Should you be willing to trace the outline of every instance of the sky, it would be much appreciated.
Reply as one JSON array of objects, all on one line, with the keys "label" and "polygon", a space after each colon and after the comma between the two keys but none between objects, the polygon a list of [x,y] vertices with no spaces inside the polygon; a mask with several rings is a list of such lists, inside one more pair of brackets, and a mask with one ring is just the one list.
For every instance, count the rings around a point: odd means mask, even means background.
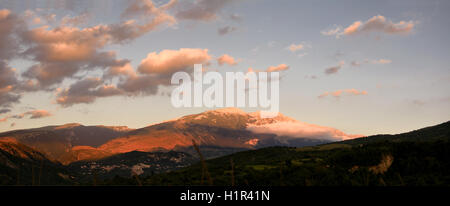
[{"label": "sky", "polygon": [[[361,134],[400,133],[448,121],[450,116],[450,13],[450,2],[442,0],[368,1],[229,0],[139,0],[135,1],[107,0],[90,1],[38,0],[0,0],[0,131],[4,131],[76,122],[86,125],[126,125],[134,129],[212,108],[174,108],[170,103],[170,75],[177,71],[192,71],[194,63],[201,63],[209,70],[222,72],[275,70],[280,72],[280,112],[299,121],[336,128],[350,134]],[[250,113],[258,108],[241,108]]]}]

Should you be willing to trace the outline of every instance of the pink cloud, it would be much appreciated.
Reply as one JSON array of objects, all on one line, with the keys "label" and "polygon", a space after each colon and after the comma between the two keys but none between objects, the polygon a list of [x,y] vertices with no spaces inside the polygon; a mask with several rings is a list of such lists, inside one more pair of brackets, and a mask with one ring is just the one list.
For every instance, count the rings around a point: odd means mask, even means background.
[{"label": "pink cloud", "polygon": [[269,68],[265,71],[270,72],[284,71],[289,69],[289,66],[285,64],[280,64],[276,66],[272,66],[268,67]]},{"label": "pink cloud", "polygon": [[410,34],[418,22],[413,21],[400,21],[396,23],[386,19],[387,18],[381,15],[376,15],[364,22],[360,21],[355,21],[350,25],[344,28],[341,26],[336,26],[335,28],[325,31],[320,32],[324,35],[331,36],[335,36],[338,38],[343,35],[348,36],[355,35],[363,33],[378,32],[386,34]]},{"label": "pink cloud", "polygon": [[222,66],[222,65],[227,64],[232,66],[237,65],[237,63],[235,59],[231,56],[227,54],[225,54],[223,55],[217,59],[218,64]]},{"label": "pink cloud", "polygon": [[360,91],[352,88],[353,89],[338,90],[330,92],[327,91],[317,97],[319,98],[323,98],[328,96],[332,96],[338,98],[345,94],[350,95],[356,96],[361,95],[367,95],[368,93],[368,92],[364,90]]},{"label": "pink cloud", "polygon": [[28,115],[30,115],[30,119],[37,119],[51,116],[53,115],[49,112],[45,110],[32,110],[34,111],[30,111],[23,114]]},{"label": "pink cloud", "polygon": [[130,63],[126,63],[125,65],[121,66],[122,65],[114,66],[110,67],[108,71],[106,72],[105,76],[108,77],[121,76],[119,75],[126,76],[135,76],[137,75],[134,70]]},{"label": "pink cloud", "polygon": [[[29,119],[38,119],[48,117],[53,115],[48,111],[44,110],[33,110],[27,112],[15,115],[10,115],[5,117],[1,119],[0,118],[0,122],[5,122],[9,120],[10,119],[22,119],[27,116],[29,116]],[[13,124],[15,124],[14,122]]]},{"label": "pink cloud", "polygon": [[[212,58],[207,49],[194,49],[164,50],[159,53],[151,52],[137,69],[138,73],[132,68],[130,60],[118,58],[115,51],[108,51],[111,45],[126,44],[147,33],[164,26],[171,26],[177,23],[176,17],[170,14],[175,13],[179,18],[204,21],[216,18],[221,9],[231,1],[215,0],[191,2],[180,6],[177,0],[171,0],[166,4],[155,3],[151,0],[138,0],[129,4],[122,14],[121,22],[108,24],[86,25],[90,17],[89,13],[84,13],[77,16],[64,16],[58,19],[56,14],[42,14],[38,11],[27,11],[22,15],[17,15],[12,11],[5,9],[0,10],[0,59],[5,60],[0,62],[0,110],[9,107],[14,103],[18,103],[23,93],[33,91],[54,91],[66,79],[77,80],[69,88],[57,90],[56,103],[66,106],[81,103],[92,103],[96,98],[117,95],[155,94],[158,90],[158,85],[168,85],[167,76],[170,72],[190,69],[194,63],[208,64]],[[19,57],[32,62],[20,75],[7,66],[8,61]],[[100,73],[104,79],[100,83],[85,75],[94,71]],[[237,61],[228,57],[220,61],[226,64],[236,65]],[[80,88],[81,85],[86,85],[90,80],[92,84],[85,88]],[[39,25],[32,25],[34,19],[39,19]],[[107,84],[105,80],[113,82]]]},{"label": "pink cloud", "polygon": [[[28,68],[23,74],[24,78],[37,80],[37,85],[45,89],[56,84],[61,83],[64,79],[73,77],[79,72],[100,69],[107,69],[111,67],[125,67],[129,60],[125,59],[117,59],[115,51],[104,51],[105,47],[116,44],[121,44],[128,43],[139,37],[164,25],[170,26],[176,23],[176,19],[165,11],[173,6],[175,0],[157,7],[151,0],[144,0],[145,6],[139,9],[145,10],[145,12],[136,11],[132,4],[125,10],[127,15],[143,17],[138,20],[127,20],[119,23],[105,24],[100,24],[83,28],[77,26],[87,22],[89,15],[85,14],[73,17],[65,16],[58,22],[57,27],[52,27],[47,25],[35,28],[28,29],[26,25],[20,30],[13,32],[16,38],[21,40],[24,50],[23,55],[36,63]],[[11,12],[7,10],[1,11],[2,16],[12,16]],[[34,16],[34,12],[30,12],[22,18],[30,18]],[[13,23],[8,23],[8,25],[19,22],[10,20]],[[1,26],[6,25],[2,22]]]},{"label": "pink cloud", "polygon": [[287,49],[291,51],[291,52],[295,52],[303,49],[306,47],[302,44],[291,44]]},{"label": "pink cloud", "polygon": [[182,48],[178,50],[164,50],[159,53],[153,52],[148,54],[146,58],[142,60],[138,68],[138,72],[145,74],[167,74],[172,73],[178,71],[185,70],[189,68],[192,68],[194,64],[203,64],[208,63],[212,56],[208,53],[208,49],[198,49],[186,48]]},{"label": "pink cloud", "polygon": [[345,28],[343,33],[346,35],[348,35],[355,34],[358,30],[361,27],[362,23],[361,21],[357,21],[355,22],[346,28]]}]

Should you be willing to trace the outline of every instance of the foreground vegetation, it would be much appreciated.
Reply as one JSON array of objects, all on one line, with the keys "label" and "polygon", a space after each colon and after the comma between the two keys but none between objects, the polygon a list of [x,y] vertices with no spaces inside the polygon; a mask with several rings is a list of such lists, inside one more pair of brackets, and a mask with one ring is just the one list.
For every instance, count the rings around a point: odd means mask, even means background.
[{"label": "foreground vegetation", "polygon": [[396,135],[381,135],[319,146],[299,148],[275,147],[237,153],[219,158],[205,161],[205,166],[199,163],[177,171],[149,176],[141,180],[125,179],[117,177],[103,183],[108,184],[134,184],[138,181],[145,185],[243,185],[298,186],[417,186],[425,185],[444,186],[450,186],[450,122],[443,124],[407,133]]}]

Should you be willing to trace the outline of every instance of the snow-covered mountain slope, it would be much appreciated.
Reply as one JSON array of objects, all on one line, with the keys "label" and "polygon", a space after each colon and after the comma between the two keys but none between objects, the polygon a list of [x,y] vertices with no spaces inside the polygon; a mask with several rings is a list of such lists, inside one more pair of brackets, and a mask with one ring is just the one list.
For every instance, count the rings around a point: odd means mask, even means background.
[{"label": "snow-covered mountain slope", "polygon": [[348,135],[337,129],[305,123],[286,116],[280,113],[272,118],[262,118],[259,112],[248,113],[236,108],[224,108],[186,116],[133,130],[126,127],[86,126],[78,124],[69,124],[58,126],[51,126],[35,129],[11,131],[0,134],[0,138],[12,138],[45,154],[50,158],[68,164],[75,161],[104,158],[112,155],[136,151],[149,152],[163,150],[182,150],[193,146],[194,140],[199,146],[213,148],[227,148],[226,151],[258,148],[272,146],[292,146],[296,147],[316,145],[321,143],[351,139],[360,135]]},{"label": "snow-covered mountain slope", "polygon": [[193,140],[200,145],[239,148],[246,148],[250,149],[268,146],[284,145],[291,146],[299,146],[315,144],[323,142],[336,141],[353,138],[359,135],[348,135],[343,132],[333,128],[304,123],[280,114],[272,118],[261,118],[259,112],[252,113],[248,113],[236,108],[225,108],[182,117],[181,118],[129,132],[123,137],[114,139],[100,146],[99,149],[112,153],[121,153],[133,151],[150,151],[161,148],[170,150],[178,146],[187,147],[192,146]]}]

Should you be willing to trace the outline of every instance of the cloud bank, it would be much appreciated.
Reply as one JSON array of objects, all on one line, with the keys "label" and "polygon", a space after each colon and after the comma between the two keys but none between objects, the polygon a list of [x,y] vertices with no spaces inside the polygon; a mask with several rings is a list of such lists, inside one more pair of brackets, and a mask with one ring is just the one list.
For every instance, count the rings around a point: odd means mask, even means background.
[{"label": "cloud bank", "polygon": [[344,140],[351,139],[363,136],[364,135],[354,135],[346,134],[339,130],[329,127],[320,126],[297,121],[288,122],[279,122],[271,124],[255,125],[251,125],[246,129],[255,133],[268,133],[275,134],[279,136],[287,136],[301,138],[311,138],[323,140],[339,141]]}]

